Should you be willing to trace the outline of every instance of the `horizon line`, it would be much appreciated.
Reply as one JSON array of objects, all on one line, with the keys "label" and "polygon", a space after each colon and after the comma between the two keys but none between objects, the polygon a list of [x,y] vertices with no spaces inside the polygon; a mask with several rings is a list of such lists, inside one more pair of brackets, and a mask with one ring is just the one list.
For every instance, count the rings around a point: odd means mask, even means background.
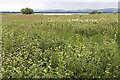
[{"label": "horizon line", "polygon": [[[36,11],[34,10],[67,10],[65,11],[69,10],[67,11],[72,10],[82,10],[91,9],[95,9],[93,10],[97,9],[95,10],[104,9],[111,9],[109,8],[113,9],[111,8],[118,9],[118,7],[109,7],[107,8],[92,8],[80,9],[62,9],[58,8],[54,9],[33,9],[35,13]],[[3,10],[5,11],[0,11],[1,12],[22,12],[20,11],[11,11],[7,10],[9,11]]]}]

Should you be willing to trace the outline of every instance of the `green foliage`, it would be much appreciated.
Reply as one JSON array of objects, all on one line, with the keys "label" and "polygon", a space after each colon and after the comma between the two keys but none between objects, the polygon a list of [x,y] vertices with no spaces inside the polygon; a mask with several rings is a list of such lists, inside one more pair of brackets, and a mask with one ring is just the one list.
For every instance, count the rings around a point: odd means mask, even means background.
[{"label": "green foliage", "polygon": [[90,14],[97,14],[98,12],[99,11],[95,10],[89,13]]},{"label": "green foliage", "polygon": [[2,30],[3,41],[2,68],[2,77],[5,78],[118,78],[118,46],[116,41],[117,27],[118,27],[117,20],[117,15],[110,14],[94,15],[83,15],[82,17],[79,15],[74,15],[56,16],[34,15],[18,15],[11,14],[7,15],[2,15],[3,19],[2,24],[3,28]]},{"label": "green foliage", "polygon": [[96,10],[93,11],[88,14],[102,14],[102,12],[99,12]]},{"label": "green foliage", "polygon": [[113,14],[117,14],[117,12],[113,12]]},{"label": "green foliage", "polygon": [[98,14],[102,14],[102,12],[98,12]]},{"label": "green foliage", "polygon": [[34,11],[30,8],[25,8],[21,9],[22,14],[34,14]]}]

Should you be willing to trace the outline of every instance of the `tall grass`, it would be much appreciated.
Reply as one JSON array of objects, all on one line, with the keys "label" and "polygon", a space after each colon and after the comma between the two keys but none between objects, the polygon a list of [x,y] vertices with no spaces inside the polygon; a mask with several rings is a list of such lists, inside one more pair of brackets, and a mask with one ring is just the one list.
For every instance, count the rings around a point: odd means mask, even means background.
[{"label": "tall grass", "polygon": [[117,14],[113,14],[93,15],[74,15],[56,16],[34,15],[18,15],[11,14],[7,15],[3,15],[3,36],[2,34],[3,40],[3,51],[2,58],[3,56],[2,68],[3,78],[117,78],[118,76],[118,46],[116,42],[117,28],[118,22],[117,18]]}]

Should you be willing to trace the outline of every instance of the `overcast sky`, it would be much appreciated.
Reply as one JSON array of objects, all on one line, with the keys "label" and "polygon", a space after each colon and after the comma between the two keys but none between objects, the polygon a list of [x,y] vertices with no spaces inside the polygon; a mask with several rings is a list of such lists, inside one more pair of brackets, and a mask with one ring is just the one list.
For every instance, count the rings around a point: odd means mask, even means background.
[{"label": "overcast sky", "polygon": [[0,11],[20,11],[22,8],[29,7],[33,9],[83,9],[96,8],[94,9],[99,8],[117,8],[118,4],[118,1],[120,0],[0,0]]}]

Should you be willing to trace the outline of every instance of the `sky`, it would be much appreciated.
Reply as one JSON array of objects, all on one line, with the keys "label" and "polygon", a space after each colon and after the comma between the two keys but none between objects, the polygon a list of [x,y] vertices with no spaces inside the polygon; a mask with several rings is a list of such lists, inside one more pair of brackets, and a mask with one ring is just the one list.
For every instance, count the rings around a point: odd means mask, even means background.
[{"label": "sky", "polygon": [[23,8],[28,7],[34,9],[43,9],[41,10],[46,9],[65,9],[69,10],[76,9],[91,9],[106,8],[117,8],[118,6],[118,1],[120,0],[0,0],[0,11],[19,11]]}]

